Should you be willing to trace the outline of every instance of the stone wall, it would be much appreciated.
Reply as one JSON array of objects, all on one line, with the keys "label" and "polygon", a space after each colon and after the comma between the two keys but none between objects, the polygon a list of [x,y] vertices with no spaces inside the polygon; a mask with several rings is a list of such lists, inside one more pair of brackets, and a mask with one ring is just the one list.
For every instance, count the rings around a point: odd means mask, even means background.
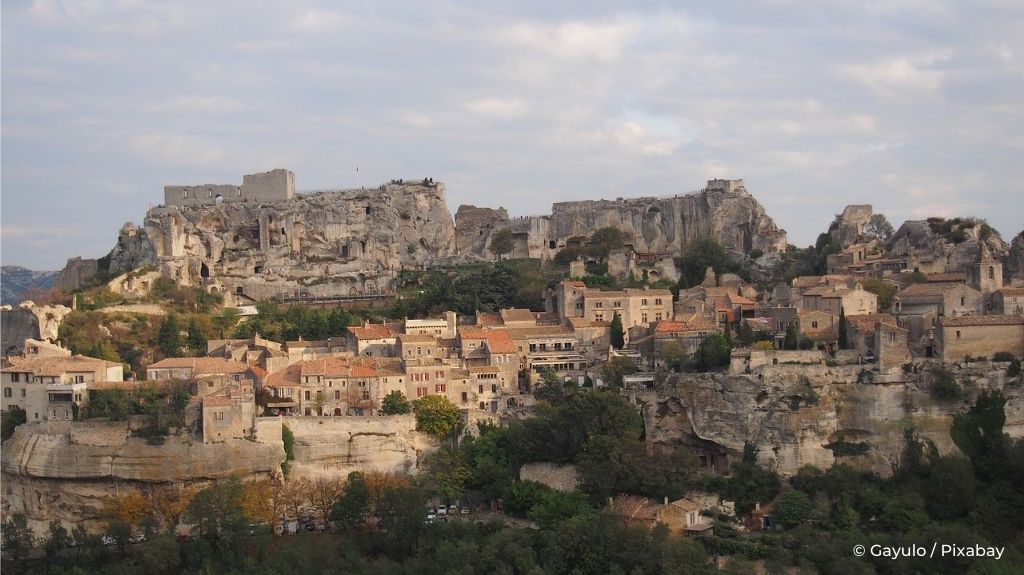
[{"label": "stone wall", "polygon": [[570,464],[561,465],[553,463],[531,463],[523,465],[520,469],[520,479],[524,481],[534,481],[560,491],[569,491],[577,489],[580,481],[580,477],[576,467]]}]

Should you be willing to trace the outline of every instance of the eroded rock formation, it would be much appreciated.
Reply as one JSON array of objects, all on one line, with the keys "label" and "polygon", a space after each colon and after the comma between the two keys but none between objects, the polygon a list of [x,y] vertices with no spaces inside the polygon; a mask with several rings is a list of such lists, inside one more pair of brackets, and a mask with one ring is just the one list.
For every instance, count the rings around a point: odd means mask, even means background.
[{"label": "eroded rock formation", "polygon": [[979,261],[982,242],[986,244],[992,256],[1001,262],[1009,253],[1009,247],[1002,239],[997,231],[979,223],[966,227],[953,226],[954,230],[959,230],[962,236],[955,235],[951,232],[937,233],[934,228],[940,227],[926,220],[911,220],[903,223],[886,245],[889,257],[913,256],[917,268],[926,273],[964,270]]},{"label": "eroded rock formation", "polygon": [[1002,389],[1008,399],[1005,431],[1015,437],[1024,436],[1024,392],[1018,382],[1007,381],[1004,368],[982,363],[957,370],[957,376],[965,382],[966,400],[957,402],[940,401],[929,395],[930,373],[893,373],[869,383],[858,366],[767,366],[751,374],[704,374],[684,376],[677,384],[646,398],[643,410],[648,438],[656,445],[686,446],[711,456],[738,458],[746,442],[755,445],[760,462],[790,476],[803,465],[830,466],[843,448],[833,451],[825,446],[846,443],[848,447],[867,449],[862,455],[842,456],[844,462],[885,475],[891,473],[891,464],[898,459],[904,445],[904,430],[913,426],[915,432],[934,441],[941,454],[956,450],[948,431],[954,414],[967,408],[982,389]]},{"label": "eroded rock formation", "polygon": [[461,252],[489,256],[487,249],[494,233],[506,229],[512,231],[514,242],[512,257],[552,258],[558,251],[573,243],[589,237],[595,230],[605,227],[614,227],[628,234],[627,245],[639,253],[677,253],[703,237],[714,237],[726,248],[744,253],[756,250],[763,252],[785,251],[787,234],[777,227],[758,202],[747,191],[742,180],[711,180],[705,189],[693,194],[659,198],[649,197],[553,203],[552,214],[509,220],[499,211],[485,212],[473,206],[462,206],[456,216],[457,242]]}]

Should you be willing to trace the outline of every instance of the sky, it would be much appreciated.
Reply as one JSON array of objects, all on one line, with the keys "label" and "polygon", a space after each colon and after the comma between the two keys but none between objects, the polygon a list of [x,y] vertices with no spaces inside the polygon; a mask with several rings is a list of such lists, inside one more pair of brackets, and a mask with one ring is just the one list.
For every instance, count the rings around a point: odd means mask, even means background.
[{"label": "sky", "polygon": [[552,201],[687,194],[714,178],[741,179],[795,245],[808,246],[846,204],[870,203],[893,223],[933,216],[974,216],[987,219],[1008,241],[1024,226],[1024,1],[945,2],[938,0],[703,2],[388,2],[241,1],[3,0],[0,42],[0,263],[58,270],[70,256],[101,257],[113,247],[123,222],[141,223],[148,208],[161,202],[164,184],[241,183],[242,175],[283,167],[294,171],[298,191],[374,186],[394,178],[433,178],[446,184],[449,209],[465,204],[506,208],[512,216],[548,213]]}]

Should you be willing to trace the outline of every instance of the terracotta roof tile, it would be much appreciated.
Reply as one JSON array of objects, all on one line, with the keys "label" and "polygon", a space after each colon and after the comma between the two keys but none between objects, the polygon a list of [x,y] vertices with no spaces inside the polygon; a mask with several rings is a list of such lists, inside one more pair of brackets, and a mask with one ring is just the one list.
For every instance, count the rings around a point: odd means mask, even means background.
[{"label": "terracotta roof tile", "polygon": [[1006,325],[1024,325],[1024,317],[1020,316],[994,315],[978,316],[944,317],[939,320],[942,326],[948,327],[965,326],[983,326]]}]

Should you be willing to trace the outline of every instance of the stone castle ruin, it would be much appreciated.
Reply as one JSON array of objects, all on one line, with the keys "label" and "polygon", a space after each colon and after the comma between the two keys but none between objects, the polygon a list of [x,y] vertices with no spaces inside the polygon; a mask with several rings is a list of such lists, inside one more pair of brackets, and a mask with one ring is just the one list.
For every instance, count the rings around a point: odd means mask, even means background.
[{"label": "stone castle ruin", "polygon": [[[453,220],[446,203],[444,184],[430,180],[393,180],[378,187],[296,194],[293,172],[280,168],[267,172],[243,176],[242,186],[215,184],[164,187],[164,203],[149,210],[141,227],[126,223],[109,258],[108,273],[118,274],[149,266],[182,285],[201,286],[211,292],[224,294],[228,305],[242,305],[266,299],[288,297],[344,297],[388,294],[400,269],[495,258],[488,248],[495,232],[510,229],[515,243],[511,256],[549,259],[566,246],[585,242],[595,230],[611,226],[626,232],[627,244],[640,258],[675,254],[702,237],[716,237],[725,247],[742,253],[784,251],[787,238],[739,180],[711,180],[705,189],[687,195],[553,203],[552,214],[510,219],[506,210],[461,205]],[[96,260],[76,262],[77,269]]]},{"label": "stone castle ruin", "polygon": [[290,170],[276,169],[265,173],[245,175],[241,186],[208,184],[195,186],[164,186],[164,206],[208,206],[223,203],[252,201],[259,202],[272,202],[289,200],[295,196],[294,175]]}]

